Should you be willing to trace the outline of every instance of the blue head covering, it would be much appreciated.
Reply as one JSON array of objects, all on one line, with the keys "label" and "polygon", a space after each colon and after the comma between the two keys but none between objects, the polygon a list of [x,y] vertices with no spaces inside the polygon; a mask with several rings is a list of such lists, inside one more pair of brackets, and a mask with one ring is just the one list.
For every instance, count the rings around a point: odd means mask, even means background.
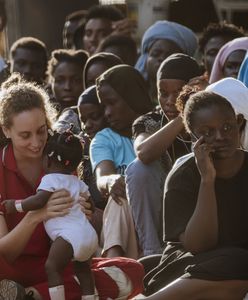
[{"label": "blue head covering", "polygon": [[148,52],[150,48],[155,41],[160,39],[169,40],[175,43],[181,49],[183,53],[188,55],[193,56],[197,48],[197,38],[195,34],[194,34],[192,30],[180,24],[170,21],[162,20],[156,22],[151,26],[147,29],[143,36],[142,40],[141,49],[141,55],[136,63],[135,68],[140,71],[145,78],[147,78],[147,73],[145,69],[146,61],[148,56]]},{"label": "blue head covering", "polygon": [[238,79],[239,80],[243,82],[246,86],[247,88],[248,86],[248,50],[246,54],[246,55],[243,61],[239,70]]}]

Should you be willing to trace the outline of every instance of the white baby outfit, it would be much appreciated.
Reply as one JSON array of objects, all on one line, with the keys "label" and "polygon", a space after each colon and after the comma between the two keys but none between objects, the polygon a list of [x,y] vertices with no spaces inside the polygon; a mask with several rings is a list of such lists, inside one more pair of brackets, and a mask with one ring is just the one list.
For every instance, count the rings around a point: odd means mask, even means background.
[{"label": "white baby outfit", "polygon": [[88,186],[76,176],[72,175],[53,173],[44,176],[42,179],[37,191],[42,190],[52,192],[61,189],[65,189],[69,191],[71,196],[74,200],[73,206],[68,214],[62,217],[58,217],[50,219],[44,222],[45,230],[53,242],[57,237],[61,237],[72,245],[74,253],[74,260],[81,261],[86,261],[93,255],[97,248],[98,244],[98,238],[94,229],[82,211],[79,203],[78,202],[80,192],[88,192]]}]

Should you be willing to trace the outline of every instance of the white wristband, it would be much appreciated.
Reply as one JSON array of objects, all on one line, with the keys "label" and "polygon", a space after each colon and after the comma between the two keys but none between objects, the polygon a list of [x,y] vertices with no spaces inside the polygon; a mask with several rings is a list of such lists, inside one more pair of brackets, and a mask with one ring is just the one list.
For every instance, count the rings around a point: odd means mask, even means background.
[{"label": "white wristband", "polygon": [[19,212],[24,212],[23,208],[22,207],[22,203],[21,202],[23,201],[19,200],[16,200],[15,203],[15,207],[18,213]]}]

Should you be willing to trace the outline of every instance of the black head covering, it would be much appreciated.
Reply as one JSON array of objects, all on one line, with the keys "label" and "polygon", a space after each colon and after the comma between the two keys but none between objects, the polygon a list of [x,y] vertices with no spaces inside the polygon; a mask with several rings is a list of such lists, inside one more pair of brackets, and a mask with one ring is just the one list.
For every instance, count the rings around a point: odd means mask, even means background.
[{"label": "black head covering", "polygon": [[152,103],[149,95],[147,86],[143,77],[134,67],[127,65],[118,65],[111,68],[104,72],[101,76],[97,78],[96,83],[97,90],[99,86],[104,83],[107,83],[119,94],[132,110],[140,114],[144,114],[152,110]]},{"label": "black head covering", "polygon": [[110,53],[104,52],[100,52],[94,55],[89,58],[88,59],[84,67],[83,73],[84,87],[85,88],[87,88],[86,79],[86,75],[90,66],[94,64],[95,62],[99,62],[107,66],[105,67],[110,68],[116,65],[124,64],[123,63],[123,62],[117,55]]},{"label": "black head covering", "polygon": [[200,67],[197,62],[194,58],[188,55],[180,53],[176,53],[171,55],[164,60],[160,66],[157,72],[157,80],[168,79],[176,79],[183,80],[186,82],[195,77],[201,75],[201,72]]},{"label": "black head covering", "polygon": [[99,105],[99,102],[96,91],[96,86],[94,85],[85,90],[79,97],[78,101],[77,106],[78,107],[83,104],[90,104]]}]

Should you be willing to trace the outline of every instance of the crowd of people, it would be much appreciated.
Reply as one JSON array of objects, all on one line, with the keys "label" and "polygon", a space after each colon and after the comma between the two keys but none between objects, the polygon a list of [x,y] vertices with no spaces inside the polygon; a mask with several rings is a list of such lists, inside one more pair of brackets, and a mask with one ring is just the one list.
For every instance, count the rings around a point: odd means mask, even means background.
[{"label": "crowd of people", "polygon": [[191,29],[181,24],[166,20],[158,20],[145,31],[140,46],[133,38],[135,23],[125,17],[121,11],[110,5],[94,5],[88,11],[80,10],[67,16],[62,34],[63,48],[48,53],[46,45],[36,37],[22,37],[11,44],[9,58],[1,64],[0,124],[0,300],[92,300],[96,299],[207,300],[248,300],[248,205],[246,193],[248,185],[248,37],[243,29],[227,22],[211,23],[204,30],[199,38]]}]

